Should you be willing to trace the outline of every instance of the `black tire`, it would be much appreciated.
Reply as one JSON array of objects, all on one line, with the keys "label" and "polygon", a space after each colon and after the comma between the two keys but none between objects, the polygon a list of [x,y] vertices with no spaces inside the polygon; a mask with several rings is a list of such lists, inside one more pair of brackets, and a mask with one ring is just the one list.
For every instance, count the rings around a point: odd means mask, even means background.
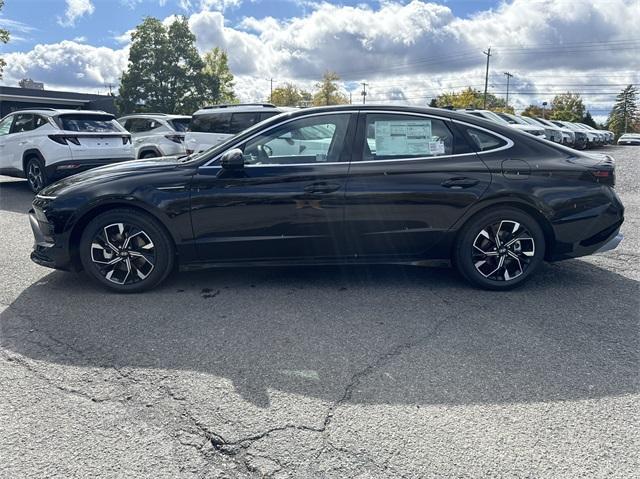
[{"label": "black tire", "polygon": [[480,288],[492,290],[508,290],[521,285],[533,275],[544,259],[545,253],[545,236],[538,222],[527,213],[511,207],[499,207],[494,209],[482,211],[470,219],[460,231],[454,248],[453,263],[464,278],[473,285]]},{"label": "black tire", "polygon": [[30,188],[34,193],[38,193],[43,188],[49,184],[49,180],[43,162],[37,157],[33,156],[28,158],[25,164],[25,169],[24,173]]},{"label": "black tire", "polygon": [[108,211],[97,216],[89,223],[82,233],[79,249],[79,254],[84,270],[95,280],[112,291],[123,293],[135,293],[151,289],[161,283],[173,269],[175,255],[173,242],[162,226],[155,218],[141,211],[122,208]]}]

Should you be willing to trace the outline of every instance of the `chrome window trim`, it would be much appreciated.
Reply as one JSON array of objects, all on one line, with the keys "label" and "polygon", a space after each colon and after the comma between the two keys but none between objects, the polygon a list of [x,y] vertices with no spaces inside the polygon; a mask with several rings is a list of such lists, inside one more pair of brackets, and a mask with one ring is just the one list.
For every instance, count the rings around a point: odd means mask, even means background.
[{"label": "chrome window trim", "polygon": [[[350,114],[367,114],[371,113],[378,114],[393,114],[424,117],[453,122],[483,131],[499,138],[507,143],[503,146],[489,150],[467,153],[410,158],[379,160],[351,161],[345,162],[323,162],[257,165],[245,165],[245,168],[268,167],[281,167],[318,165],[340,165],[381,163],[415,161],[422,161],[436,158],[439,159],[454,158],[475,155],[479,155],[501,151],[508,149],[514,146],[513,140],[494,131],[462,120],[431,114],[390,110],[355,110],[346,112]],[[221,168],[221,165],[211,165],[216,161],[228,150],[239,147],[237,145],[247,142],[264,133],[293,121],[309,117],[329,115],[344,114],[345,112],[332,112],[311,113],[307,115],[300,116],[278,123],[267,129],[255,134],[244,140],[236,144],[231,146],[224,152],[216,156],[199,168]]]}]

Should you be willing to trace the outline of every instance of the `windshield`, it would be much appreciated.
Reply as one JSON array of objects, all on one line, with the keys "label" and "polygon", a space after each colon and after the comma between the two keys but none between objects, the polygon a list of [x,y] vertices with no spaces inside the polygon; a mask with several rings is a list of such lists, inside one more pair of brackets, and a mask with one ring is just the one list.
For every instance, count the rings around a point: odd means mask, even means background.
[{"label": "windshield", "polygon": [[504,113],[500,113],[500,112],[496,114],[506,121],[511,124],[515,124],[520,123],[513,118],[509,115]]},{"label": "windshield", "polygon": [[536,126],[540,127],[541,126],[537,121],[532,118],[524,116],[519,117],[526,123],[530,125]]},{"label": "windshield", "polygon": [[185,132],[189,129],[190,119],[191,118],[188,117],[184,118],[178,118],[170,120],[168,120],[169,124],[173,127],[174,130],[178,132]]},{"label": "windshield", "polygon": [[81,132],[118,132],[122,131],[118,127],[114,116],[105,114],[85,114],[79,113],[77,114],[63,114],[56,117],[55,120],[59,127],[63,130]]},{"label": "windshield", "polygon": [[505,120],[495,113],[490,111],[486,111],[482,113],[486,118],[501,124],[506,124],[508,126],[509,122]]}]

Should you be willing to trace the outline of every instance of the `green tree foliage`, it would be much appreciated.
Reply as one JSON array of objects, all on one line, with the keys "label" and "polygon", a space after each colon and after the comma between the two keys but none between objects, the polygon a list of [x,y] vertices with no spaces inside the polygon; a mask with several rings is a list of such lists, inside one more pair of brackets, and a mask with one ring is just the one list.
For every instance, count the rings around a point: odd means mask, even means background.
[{"label": "green tree foliage", "polygon": [[229,68],[227,52],[216,47],[205,54],[203,59],[204,63],[202,84],[203,90],[202,95],[204,104],[235,103],[238,101],[233,90],[234,84],[234,77]]},{"label": "green tree foliage", "polygon": [[348,103],[348,98],[342,93],[340,91],[337,83],[340,79],[336,73],[327,71],[324,75],[322,80],[315,85],[317,91],[313,96],[313,105],[318,106],[344,104]]},{"label": "green tree foliage", "polygon": [[569,92],[564,94],[556,95],[553,100],[551,106],[552,111],[551,116],[552,119],[574,122],[579,122],[584,118],[585,112],[585,107],[580,95]]},{"label": "green tree foliage", "polygon": [[123,73],[119,93],[118,106],[122,113],[151,111],[190,114],[202,104],[202,89],[204,64],[195,47],[195,36],[190,32],[186,18],[180,16],[167,28],[157,18],[147,17],[135,30],[132,35],[132,43],[130,48],[128,69]]},{"label": "green tree foliage", "polygon": [[277,106],[287,106],[292,107],[301,106],[306,102],[311,101],[311,94],[299,88],[292,83],[286,83],[286,84],[273,90],[269,101]]},{"label": "green tree foliage", "polygon": [[628,85],[621,93],[617,95],[615,104],[609,115],[607,122],[608,129],[614,132],[617,137],[626,132],[640,132],[640,112],[638,106],[638,90],[632,85]]},{"label": "green tree foliage", "polygon": [[[522,113],[523,116],[534,117],[543,117],[543,109],[540,107],[536,105],[531,104],[524,109]],[[548,116],[549,115],[549,111],[544,112],[544,116]]]},{"label": "green tree foliage", "polygon": [[[4,29],[0,29],[0,42],[4,44],[8,43],[8,42],[10,38],[10,34],[8,30]],[[6,65],[6,61],[2,58],[0,58],[0,80],[2,77],[3,70]],[[4,5],[4,0],[0,0],[0,9],[1,11]]]},{"label": "green tree foliage", "polygon": [[[446,107],[461,108],[467,108],[484,109],[484,92],[469,87],[459,92],[450,92],[439,95],[435,100],[435,105],[442,108]],[[488,92],[487,97],[487,109],[495,111],[513,113],[513,108],[507,106],[505,100],[498,97]]]}]

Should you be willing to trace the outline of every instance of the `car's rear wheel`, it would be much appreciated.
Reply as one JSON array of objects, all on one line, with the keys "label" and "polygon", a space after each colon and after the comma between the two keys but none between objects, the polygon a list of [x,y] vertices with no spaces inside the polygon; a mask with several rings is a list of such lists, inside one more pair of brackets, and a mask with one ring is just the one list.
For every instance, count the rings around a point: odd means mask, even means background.
[{"label": "car's rear wheel", "polygon": [[30,189],[35,193],[37,193],[49,183],[45,168],[41,160],[36,157],[32,157],[27,160],[25,167],[25,173]]},{"label": "car's rear wheel", "polygon": [[459,235],[454,250],[454,263],[459,271],[471,284],[485,289],[498,290],[506,290],[521,285],[531,276],[543,261],[545,253],[545,239],[543,231],[537,221],[525,212],[512,208],[505,207],[483,212],[475,216],[464,226]]},{"label": "car's rear wheel", "polygon": [[115,209],[99,215],[88,224],[81,237],[79,254],[84,270],[93,278],[103,285],[116,292],[129,293],[144,291],[153,288],[165,279],[172,269],[174,261],[174,249],[172,241],[158,221],[145,213],[129,209]]}]

